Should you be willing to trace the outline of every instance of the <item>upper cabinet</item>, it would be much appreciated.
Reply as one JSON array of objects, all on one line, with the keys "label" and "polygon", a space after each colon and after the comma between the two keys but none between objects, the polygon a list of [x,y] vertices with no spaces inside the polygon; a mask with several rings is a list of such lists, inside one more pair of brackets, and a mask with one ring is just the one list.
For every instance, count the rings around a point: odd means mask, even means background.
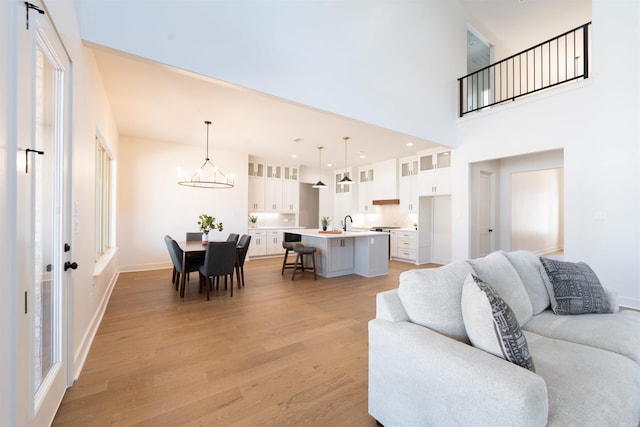
[{"label": "upper cabinet", "polygon": [[432,153],[424,154],[419,157],[419,180],[420,196],[442,195],[451,193],[451,178],[450,174],[451,158],[451,151],[441,151]]},{"label": "upper cabinet", "polygon": [[273,212],[296,213],[299,209],[299,167],[295,166],[275,164],[264,162],[250,160],[248,165],[249,183],[249,209],[253,212]]},{"label": "upper cabinet", "polygon": [[419,187],[418,178],[420,160],[417,156],[400,159],[399,189],[400,209],[400,213],[416,213],[418,210]]},{"label": "upper cabinet", "polygon": [[374,181],[375,173],[372,166],[368,166],[359,168],[357,184],[358,186],[358,212],[365,213],[374,212],[375,210],[372,204],[373,197],[375,189]]}]

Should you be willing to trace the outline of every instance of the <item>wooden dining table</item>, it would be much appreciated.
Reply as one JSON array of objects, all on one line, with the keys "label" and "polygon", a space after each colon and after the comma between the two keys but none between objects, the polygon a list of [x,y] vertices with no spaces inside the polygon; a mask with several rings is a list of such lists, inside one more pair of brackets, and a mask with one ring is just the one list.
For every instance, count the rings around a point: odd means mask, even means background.
[{"label": "wooden dining table", "polygon": [[[207,245],[202,243],[202,241],[195,240],[193,241],[176,241],[178,245],[183,252],[183,260],[182,258],[183,271],[186,271],[186,264],[188,255],[201,254],[206,254]],[[187,274],[185,273],[181,275],[179,289],[180,297],[184,298],[184,296],[186,285],[186,278]],[[236,263],[237,265],[238,255],[243,246],[237,245],[236,248]]]}]

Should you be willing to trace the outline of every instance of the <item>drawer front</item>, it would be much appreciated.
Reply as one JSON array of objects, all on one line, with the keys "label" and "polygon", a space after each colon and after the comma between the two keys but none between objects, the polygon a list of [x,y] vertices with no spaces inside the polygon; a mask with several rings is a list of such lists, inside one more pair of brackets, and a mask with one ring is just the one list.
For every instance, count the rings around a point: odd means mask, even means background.
[{"label": "drawer front", "polygon": [[398,248],[397,257],[400,258],[415,261],[416,259],[416,253],[415,249],[412,249]]},{"label": "drawer front", "polygon": [[416,242],[415,238],[408,239],[404,238],[398,238],[397,243],[398,252],[399,251],[405,249],[411,249],[415,251],[416,247]]},{"label": "drawer front", "polygon": [[416,236],[415,232],[409,232],[401,231],[397,233],[398,238],[411,239],[415,239],[416,237]]}]

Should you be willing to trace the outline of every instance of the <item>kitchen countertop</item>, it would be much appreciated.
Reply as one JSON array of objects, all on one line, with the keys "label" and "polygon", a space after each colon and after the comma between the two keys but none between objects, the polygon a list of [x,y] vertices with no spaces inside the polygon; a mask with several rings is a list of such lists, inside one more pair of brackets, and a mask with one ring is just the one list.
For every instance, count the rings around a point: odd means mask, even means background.
[{"label": "kitchen countertop", "polygon": [[372,236],[378,236],[389,233],[370,231],[362,231],[358,230],[354,231],[348,231],[346,232],[342,231],[339,233],[320,233],[320,230],[310,229],[304,229],[295,233],[303,236],[314,237],[330,239],[339,238],[343,238],[347,237],[352,238]]}]

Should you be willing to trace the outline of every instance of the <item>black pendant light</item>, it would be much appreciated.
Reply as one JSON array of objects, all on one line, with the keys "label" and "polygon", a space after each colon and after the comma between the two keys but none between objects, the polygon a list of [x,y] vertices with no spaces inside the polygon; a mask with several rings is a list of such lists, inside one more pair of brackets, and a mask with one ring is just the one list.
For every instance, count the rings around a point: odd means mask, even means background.
[{"label": "black pendant light", "polygon": [[326,188],[327,186],[321,180],[321,174],[322,168],[321,163],[322,165],[322,160],[321,154],[324,147],[320,146],[318,147],[317,147],[319,154],[318,169],[319,173],[318,171],[319,178],[317,183],[312,186],[312,188]]},{"label": "black pendant light", "polygon": [[353,182],[349,177],[347,174],[347,142],[349,138],[350,137],[347,136],[343,137],[345,150],[345,172],[344,176],[339,182],[339,184],[344,185],[349,185],[353,184]]}]

